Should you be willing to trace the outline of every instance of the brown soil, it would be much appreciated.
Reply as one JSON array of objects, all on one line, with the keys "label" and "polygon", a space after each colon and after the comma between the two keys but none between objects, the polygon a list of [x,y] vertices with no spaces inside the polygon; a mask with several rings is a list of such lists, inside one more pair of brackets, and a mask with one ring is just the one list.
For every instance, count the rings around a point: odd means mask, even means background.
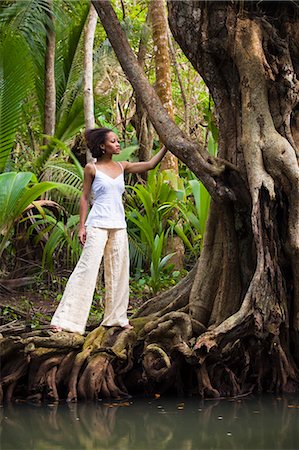
[{"label": "brown soil", "polygon": [[[21,292],[5,293],[1,293],[0,302],[0,332],[5,330],[8,323],[15,329],[28,326],[41,327],[49,325],[51,318],[59,303],[59,302],[56,298],[37,292],[24,290]],[[130,298],[130,302],[128,310],[129,317],[146,300],[138,298]],[[99,325],[100,320],[96,317],[91,317],[88,322],[87,329],[89,331]],[[95,300],[94,305],[96,310],[101,311],[102,309],[100,302]]]}]

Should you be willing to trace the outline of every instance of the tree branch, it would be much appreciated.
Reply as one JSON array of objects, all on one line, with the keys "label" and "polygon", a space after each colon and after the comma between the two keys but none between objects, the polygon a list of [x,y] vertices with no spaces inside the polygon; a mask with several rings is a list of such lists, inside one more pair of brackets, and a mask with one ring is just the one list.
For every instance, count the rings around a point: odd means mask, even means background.
[{"label": "tree branch", "polygon": [[211,195],[216,200],[225,199],[234,200],[236,195],[227,187],[224,184],[220,178],[226,167],[226,162],[212,157],[204,148],[197,143],[190,141],[169,117],[156,93],[150,84],[139,64],[135,55],[130,46],[113,9],[109,1],[105,0],[91,0],[99,15],[100,19],[123,70],[138,95],[139,95],[147,110],[152,123],[161,140],[169,150],[189,167],[203,183]]}]

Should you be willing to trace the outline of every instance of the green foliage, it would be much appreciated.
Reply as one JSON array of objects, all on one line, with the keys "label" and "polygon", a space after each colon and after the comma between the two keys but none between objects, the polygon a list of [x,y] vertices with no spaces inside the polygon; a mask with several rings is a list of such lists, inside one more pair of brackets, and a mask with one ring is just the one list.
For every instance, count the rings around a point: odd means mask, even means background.
[{"label": "green foliage", "polygon": [[13,147],[17,130],[19,126],[22,114],[22,104],[29,90],[32,86],[32,76],[33,70],[30,59],[28,57],[28,50],[24,39],[18,35],[14,35],[9,31],[5,33],[3,29],[0,32],[0,172],[4,171],[10,154]]},{"label": "green foliage", "polygon": [[[150,269],[150,279],[148,283],[153,292],[157,292],[163,283],[163,276],[171,273],[172,266],[169,262],[173,254],[165,255],[165,245],[168,238],[172,233],[176,233],[183,242],[186,248],[195,258],[199,253],[205,228],[209,207],[210,197],[203,185],[188,171],[189,180],[183,180],[172,171],[158,172],[157,168],[149,173],[146,185],[139,184],[132,186],[128,186],[128,191],[132,191],[126,197],[126,210],[132,266],[139,270],[143,267]],[[179,212],[177,220],[173,220],[174,210]]]},{"label": "green foliage", "polygon": [[[66,145],[61,141],[55,138],[49,138],[49,144],[53,149],[52,155],[47,155],[49,156],[46,161],[43,154],[37,161],[33,163],[40,175],[41,180],[45,181],[49,180],[60,183],[61,187],[59,191],[55,190],[48,194],[48,198],[62,205],[65,210],[70,214],[78,214],[79,210],[79,200],[82,193],[83,180],[84,176],[84,171],[78,160]],[[73,162],[66,161],[66,156]]]},{"label": "green foliage", "polygon": [[31,42],[33,34],[46,35],[46,26],[51,27],[51,21],[48,19],[51,12],[48,0],[14,0],[7,2],[2,2],[0,9],[0,22],[1,26],[8,27],[23,35],[29,43]]},{"label": "green foliage", "polygon": [[46,323],[50,323],[51,317],[48,315],[39,311],[35,310],[33,302],[29,300],[26,296],[21,296],[18,300],[18,306],[17,310],[12,306],[5,306],[0,309],[0,318],[1,324],[8,323],[14,321],[20,321],[24,322],[29,325],[34,329],[40,329],[41,325]]},{"label": "green foliage", "polygon": [[186,275],[187,271],[185,270],[180,271],[176,270],[173,270],[173,264],[168,264],[160,271],[158,283],[155,286],[153,283],[153,279],[151,273],[146,270],[141,269],[137,271],[130,279],[130,298],[132,298],[136,304],[141,304],[152,297],[153,293],[169,288],[177,284],[182,277]]},{"label": "green foliage", "polygon": [[[162,274],[168,273],[170,269],[169,260],[172,256],[166,255],[166,259],[163,259],[166,241],[174,232],[178,235],[184,244],[186,251],[190,253],[193,260],[198,256],[203,240],[210,202],[210,196],[203,185],[189,170],[185,170],[185,180],[178,176],[172,171],[166,171],[160,172],[156,169],[148,174],[147,182],[143,185],[139,184],[127,188],[131,192],[126,199],[126,210],[130,248],[131,264],[137,271],[144,267],[150,269],[151,280],[148,284],[156,293],[158,280],[162,280]],[[172,214],[175,209],[179,214]]]},{"label": "green foliage", "polygon": [[22,316],[16,312],[13,308],[9,306],[6,306],[1,308],[0,313],[1,322],[6,323],[12,322],[13,321],[18,320],[22,318]]},{"label": "green foliage", "polygon": [[167,220],[170,226],[183,242],[187,251],[193,255],[192,259],[196,258],[199,254],[202,246],[209,209],[210,203],[210,195],[203,185],[190,171],[186,171],[186,178],[184,181],[184,188],[179,193],[179,200],[175,206],[179,213],[180,221],[176,222],[171,219]]},{"label": "green foliage", "polygon": [[204,235],[209,208],[210,202],[210,196],[208,192],[202,183],[198,179],[194,179],[189,181],[191,186],[197,214],[192,215],[192,211],[190,211],[189,218],[191,223],[197,228],[195,220],[192,218],[198,219],[199,223],[199,230],[202,236]]},{"label": "green foliage", "polygon": [[157,292],[161,286],[162,274],[169,270],[169,260],[173,254],[170,254],[163,257],[167,235],[169,231],[164,231],[164,227],[167,226],[167,219],[171,214],[176,201],[176,192],[171,186],[169,182],[165,182],[166,173],[160,172],[156,169],[148,173],[147,181],[145,185],[139,184],[126,188],[132,193],[127,195],[126,202],[126,213],[128,225],[128,229],[130,250],[130,255],[133,267],[140,271],[142,267],[147,267],[150,271],[150,276],[149,285],[153,292]]},{"label": "green foliage", "polygon": [[31,236],[34,231],[38,231],[38,235],[34,240],[35,243],[44,243],[43,248],[42,266],[52,271],[60,265],[67,269],[72,269],[79,259],[81,252],[81,246],[78,239],[77,234],[79,219],[79,215],[72,215],[67,219],[66,223],[60,220],[58,221],[56,218],[49,214],[37,215],[34,217],[35,221],[30,227],[28,231]]},{"label": "green foliage", "polygon": [[[56,98],[56,136],[65,142],[70,140],[84,125],[82,81],[83,81],[82,64],[82,41],[81,37],[89,8],[89,2],[85,1],[74,3],[64,0],[54,2],[54,12],[50,9],[48,1],[43,0],[18,0],[18,2],[10,2],[2,6],[0,21],[1,28],[0,61],[0,171],[2,171],[14,144],[16,132],[21,126],[26,118],[28,129],[31,122],[36,115],[36,104],[39,108],[39,129],[35,130],[40,137],[43,126],[45,103],[44,88],[45,72],[45,49],[47,29],[55,27],[56,39],[57,44],[55,56]],[[48,159],[55,149],[52,144],[42,150],[44,162]],[[29,103],[34,112],[31,116],[28,110]],[[24,114],[22,118],[22,105],[26,102]]]},{"label": "green foliage", "polygon": [[58,42],[56,52],[56,63],[55,67],[56,83],[56,89],[57,93],[56,98],[56,119],[57,123],[55,135],[57,138],[65,142],[74,136],[84,125],[83,90],[82,51],[82,40],[81,38],[89,9],[89,4],[86,2],[81,2],[82,6],[77,12],[77,20],[72,19],[67,21],[68,28],[66,33],[65,22],[57,23],[56,30],[58,37]]},{"label": "green foliage", "polygon": [[89,314],[88,322],[96,326],[101,323],[103,319],[104,311],[104,307],[102,299],[103,298],[103,294],[99,295],[100,294],[95,293],[94,297]]},{"label": "green foliage", "polygon": [[[52,274],[59,267],[72,269],[80,254],[81,248],[77,238],[78,209],[83,179],[83,169],[67,147],[75,136],[84,127],[83,104],[83,48],[82,33],[90,3],[86,1],[56,0],[51,11],[47,0],[12,0],[0,3],[0,171],[23,170],[18,176],[13,172],[11,180],[0,179],[0,256],[8,245],[15,221],[29,204],[25,200],[19,204],[23,197],[29,196],[33,201],[41,195],[58,203],[63,214],[59,216],[57,211],[39,207],[37,215],[31,216],[30,241],[43,247],[43,267]],[[185,167],[183,179],[168,171],[161,173],[157,170],[149,172],[147,183],[127,187],[126,210],[129,236],[131,264],[136,280],[137,290],[155,292],[176,282],[180,274],[174,272],[170,260],[171,255],[165,255],[166,242],[175,232],[185,244],[187,257],[193,262],[199,253],[203,240],[210,201],[209,196],[203,185]],[[94,64],[95,108],[96,121],[99,126],[109,126],[117,121],[117,128],[121,133],[125,147],[115,160],[126,160],[134,158],[136,135],[129,118],[133,116],[132,88],[124,77],[103,29],[99,25],[95,38]],[[210,154],[215,155],[217,151],[218,132],[213,111],[213,102],[205,85],[180,50],[176,49],[176,56],[188,106],[187,111],[183,102],[181,88],[176,73],[172,73],[172,82],[176,121],[191,137],[200,139],[206,146]],[[46,33],[48,29],[53,29],[56,35],[55,75],[56,81],[56,133],[47,146],[40,146],[43,128]],[[145,20],[147,12],[147,1],[132,2],[126,0],[115,4],[116,12],[134,50],[138,49],[141,34],[149,33]],[[145,66],[148,78],[153,82],[153,72],[151,40],[147,35],[148,46]],[[26,169],[34,172],[35,176],[31,173],[24,176]],[[12,192],[7,191],[11,182]]]},{"label": "green foliage", "polygon": [[175,202],[176,196],[175,191],[171,188],[170,184],[164,182],[164,175],[158,172],[158,168],[148,173],[147,181],[145,185],[139,184],[132,186],[127,186],[128,193],[126,199],[126,213],[128,224],[128,231],[130,238],[130,246],[135,263],[137,263],[137,268],[141,268],[142,264],[146,261],[149,266],[151,259],[151,255],[154,247],[155,235],[161,235],[163,228],[163,222],[166,222],[166,217],[171,215],[171,205]]},{"label": "green foliage", "polygon": [[20,173],[12,172],[0,174],[0,258],[7,244],[16,219],[18,219],[27,207],[36,200],[45,192],[51,189],[60,187],[60,183],[46,182],[38,182],[34,174],[27,172]]},{"label": "green foliage", "polygon": [[150,281],[150,286],[154,294],[160,289],[161,285],[161,281],[163,273],[167,268],[169,272],[173,267],[173,265],[167,264],[171,258],[175,253],[171,253],[163,257],[162,255],[165,242],[164,231],[159,235],[155,235],[154,243],[152,249],[152,259],[150,267],[150,272],[151,276]]},{"label": "green foliage", "polygon": [[65,186],[63,189],[53,191],[47,194],[47,197],[61,205],[70,214],[78,214],[79,210],[79,202],[82,191],[82,179],[74,164],[57,159],[53,161],[49,161],[45,166],[42,176],[42,180],[50,180],[61,183]]}]

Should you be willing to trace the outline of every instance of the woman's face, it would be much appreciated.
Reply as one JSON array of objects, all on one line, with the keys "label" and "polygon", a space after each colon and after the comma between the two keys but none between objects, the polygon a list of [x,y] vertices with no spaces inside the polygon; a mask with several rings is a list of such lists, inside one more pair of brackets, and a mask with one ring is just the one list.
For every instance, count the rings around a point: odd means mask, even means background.
[{"label": "woman's face", "polygon": [[105,143],[105,153],[109,155],[118,154],[120,153],[120,146],[119,142],[118,137],[114,132],[109,132],[108,134],[107,132]]}]

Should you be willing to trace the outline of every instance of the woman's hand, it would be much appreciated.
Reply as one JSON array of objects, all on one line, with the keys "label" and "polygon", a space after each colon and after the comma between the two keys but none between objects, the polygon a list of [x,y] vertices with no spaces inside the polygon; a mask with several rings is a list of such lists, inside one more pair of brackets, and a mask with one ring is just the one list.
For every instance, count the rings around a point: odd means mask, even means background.
[{"label": "woman's hand", "polygon": [[85,226],[81,226],[79,230],[78,236],[81,244],[84,245],[86,241],[86,228]]}]

